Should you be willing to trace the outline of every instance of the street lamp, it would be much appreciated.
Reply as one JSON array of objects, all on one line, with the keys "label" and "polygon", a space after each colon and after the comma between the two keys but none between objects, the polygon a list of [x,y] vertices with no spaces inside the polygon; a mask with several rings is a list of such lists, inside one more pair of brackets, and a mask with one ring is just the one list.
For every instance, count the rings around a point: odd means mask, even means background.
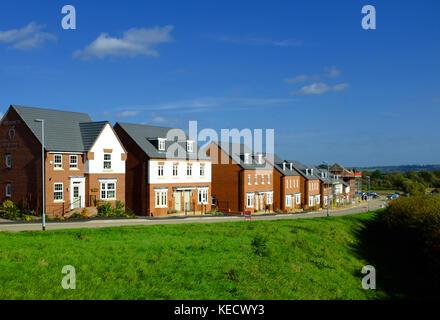
[{"label": "street lamp", "polygon": [[369,200],[368,196],[369,197],[371,193],[371,191],[370,176],[366,176],[368,180],[368,189],[367,202],[368,212],[370,211]]},{"label": "street lamp", "polygon": [[330,182],[329,184],[330,179],[329,170],[329,163],[326,161],[322,162],[325,164],[327,164],[327,216],[329,216],[329,200],[330,202],[329,188]]},{"label": "street lamp", "polygon": [[42,229],[44,232],[46,228],[45,205],[45,155],[44,150],[45,146],[44,127],[44,120],[42,119],[35,119],[35,122],[37,122],[41,123],[42,141],[42,196],[43,194],[42,201]]}]

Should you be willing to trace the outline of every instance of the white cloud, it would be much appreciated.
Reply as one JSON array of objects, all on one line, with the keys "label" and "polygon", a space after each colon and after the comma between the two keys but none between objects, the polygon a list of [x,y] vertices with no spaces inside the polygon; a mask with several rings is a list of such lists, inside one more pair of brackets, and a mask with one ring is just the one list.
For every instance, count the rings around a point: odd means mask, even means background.
[{"label": "white cloud", "polygon": [[326,67],[325,70],[327,73],[327,77],[332,78],[337,78],[340,74],[341,73],[340,70],[339,70],[334,66],[330,67]]},{"label": "white cloud", "polygon": [[289,84],[294,84],[302,82],[313,81],[315,81],[319,79],[319,76],[315,75],[301,75],[291,78],[286,78],[284,81]]},{"label": "white cloud", "polygon": [[5,31],[0,31],[0,42],[6,43],[10,44],[10,48],[17,49],[27,49],[39,47],[42,44],[47,40],[54,40],[57,38],[52,34],[41,31],[46,26],[36,24],[35,22],[30,22],[28,25],[20,29],[13,29]]},{"label": "white cloud", "polygon": [[275,40],[266,38],[257,38],[241,37],[222,36],[215,38],[220,41],[224,42],[242,45],[246,45],[265,46],[269,45],[276,46],[288,47],[293,46],[302,46],[302,41],[290,39],[279,40]]},{"label": "white cloud", "polygon": [[140,110],[125,110],[127,111],[117,112],[115,113],[106,111],[106,112],[103,113],[103,115],[112,117],[117,118],[121,118],[134,117],[142,113],[142,111]]},{"label": "white cloud", "polygon": [[170,25],[162,27],[156,27],[148,29],[144,28],[133,28],[124,32],[121,38],[112,37],[105,33],[100,34],[97,39],[82,50],[78,50],[74,52],[74,57],[79,57],[84,59],[95,58],[104,58],[108,56],[117,56],[134,57],[138,55],[144,55],[157,57],[159,54],[155,48],[158,45],[162,43],[172,42],[173,40],[170,34],[174,27]]},{"label": "white cloud", "polygon": [[320,82],[304,86],[297,91],[293,92],[293,94],[298,95],[320,95],[330,91],[342,91],[348,88],[349,84],[347,83],[343,83],[332,86],[327,85],[326,83]]}]

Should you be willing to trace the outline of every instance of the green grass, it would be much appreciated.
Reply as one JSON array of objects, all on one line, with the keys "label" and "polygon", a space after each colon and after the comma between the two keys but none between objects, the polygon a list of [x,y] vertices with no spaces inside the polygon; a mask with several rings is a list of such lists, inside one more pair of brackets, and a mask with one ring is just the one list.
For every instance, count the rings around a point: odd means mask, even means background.
[{"label": "green grass", "polygon": [[[205,224],[187,224],[48,231],[42,232],[0,233],[0,299],[379,299],[390,297],[378,281],[378,290],[363,290],[361,284],[362,266],[372,263],[364,258],[364,245],[359,235],[374,218],[375,213],[352,215],[353,216],[273,221],[233,222]],[[60,282],[64,276],[61,272],[63,265],[73,265],[76,269],[76,290],[63,290]]]}]

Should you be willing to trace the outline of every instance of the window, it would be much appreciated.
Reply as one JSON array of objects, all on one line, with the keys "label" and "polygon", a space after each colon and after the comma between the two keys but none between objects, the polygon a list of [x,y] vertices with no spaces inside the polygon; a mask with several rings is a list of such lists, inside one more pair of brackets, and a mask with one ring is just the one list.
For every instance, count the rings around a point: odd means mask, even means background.
[{"label": "window", "polygon": [[208,202],[208,189],[206,188],[202,189],[198,189],[198,200],[199,204],[207,204]]},{"label": "window", "polygon": [[192,164],[187,164],[187,176],[192,176]]},{"label": "window", "polygon": [[328,197],[326,196],[324,196],[324,205],[327,205],[328,201]]},{"label": "window", "polygon": [[264,184],[264,174],[261,175],[262,184]]},{"label": "window", "polygon": [[101,182],[101,199],[115,199],[116,197],[116,187],[115,189],[116,183],[114,182]]},{"label": "window", "polygon": [[54,168],[62,168],[62,155],[60,154],[55,154],[54,157]]},{"label": "window", "polygon": [[160,164],[159,166],[158,164],[158,176],[162,177],[164,174],[164,165]]},{"label": "window", "polygon": [[291,207],[291,195],[286,195],[286,207]]},{"label": "window", "polygon": [[12,156],[11,154],[7,154],[6,157],[6,166],[7,168],[11,168],[12,164]]},{"label": "window", "polygon": [[62,201],[63,199],[63,183],[54,183],[54,201]]},{"label": "window", "polygon": [[252,175],[248,174],[248,185],[251,185],[251,176]]},{"label": "window", "polygon": [[269,205],[272,205],[273,203],[273,194],[274,193],[270,192],[268,193],[267,194],[267,201],[265,202]]},{"label": "window", "polygon": [[162,189],[164,190],[155,190],[155,206],[158,207],[167,207],[167,189]]},{"label": "window", "polygon": [[301,193],[300,195],[299,193],[295,195],[296,200],[296,204],[299,205],[301,202]]},{"label": "window", "polygon": [[258,176],[259,175],[255,174],[255,179],[254,183],[257,184],[258,184]]},{"label": "window", "polygon": [[158,148],[160,151],[164,151],[165,149],[165,139],[158,139]]},{"label": "window", "polygon": [[309,206],[313,206],[314,205],[313,196],[309,196]]},{"label": "window", "polygon": [[111,153],[105,153],[104,156],[104,169],[107,170],[111,170]]},{"label": "window", "polygon": [[205,167],[202,163],[200,166],[200,176],[205,176]]},{"label": "window", "polygon": [[247,193],[247,207],[249,208],[253,208],[254,206],[254,194],[252,193]]},{"label": "window", "polygon": [[292,180],[290,178],[289,183],[291,189],[292,187]]},{"label": "window", "polygon": [[269,173],[267,176],[267,178],[268,184],[272,183],[270,181],[270,177],[271,177]]},{"label": "window", "polygon": [[179,165],[175,164],[173,166],[173,175],[175,178],[178,174],[178,166]]},{"label": "window", "polygon": [[193,152],[194,148],[194,142],[192,141],[187,141],[187,152]]},{"label": "window", "polygon": [[318,206],[320,203],[320,195],[317,195],[315,201]]},{"label": "window", "polygon": [[216,205],[216,197],[217,196],[213,195],[211,197],[211,205],[214,206]]},{"label": "window", "polygon": [[7,184],[6,185],[6,197],[11,197],[11,184],[9,183]]},{"label": "window", "polygon": [[249,153],[245,153],[244,156],[244,162],[245,164],[249,164],[250,162],[250,155]]},{"label": "window", "polygon": [[73,169],[77,169],[78,167],[78,156],[76,155],[70,155],[70,168]]}]

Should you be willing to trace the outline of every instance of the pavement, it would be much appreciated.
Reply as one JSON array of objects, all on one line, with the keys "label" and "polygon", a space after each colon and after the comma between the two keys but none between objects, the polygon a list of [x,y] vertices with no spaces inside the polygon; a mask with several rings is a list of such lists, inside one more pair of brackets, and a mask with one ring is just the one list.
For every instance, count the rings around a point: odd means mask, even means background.
[{"label": "pavement", "polygon": [[[81,228],[98,228],[124,226],[153,225],[166,224],[197,223],[212,223],[219,222],[244,221],[244,216],[193,216],[191,217],[139,217],[132,219],[95,219],[80,221],[52,221],[46,223],[46,230],[72,229]],[[323,217],[327,215],[326,208],[320,211],[305,213],[252,215],[252,221],[268,221],[273,220],[296,219]],[[0,231],[18,232],[23,231],[37,231],[42,229],[41,222],[9,222],[0,221]],[[341,216],[365,212],[367,207],[367,203],[362,203],[351,208],[330,210],[330,216]],[[370,200],[369,205],[371,211],[381,208],[384,203],[384,198]]]}]

